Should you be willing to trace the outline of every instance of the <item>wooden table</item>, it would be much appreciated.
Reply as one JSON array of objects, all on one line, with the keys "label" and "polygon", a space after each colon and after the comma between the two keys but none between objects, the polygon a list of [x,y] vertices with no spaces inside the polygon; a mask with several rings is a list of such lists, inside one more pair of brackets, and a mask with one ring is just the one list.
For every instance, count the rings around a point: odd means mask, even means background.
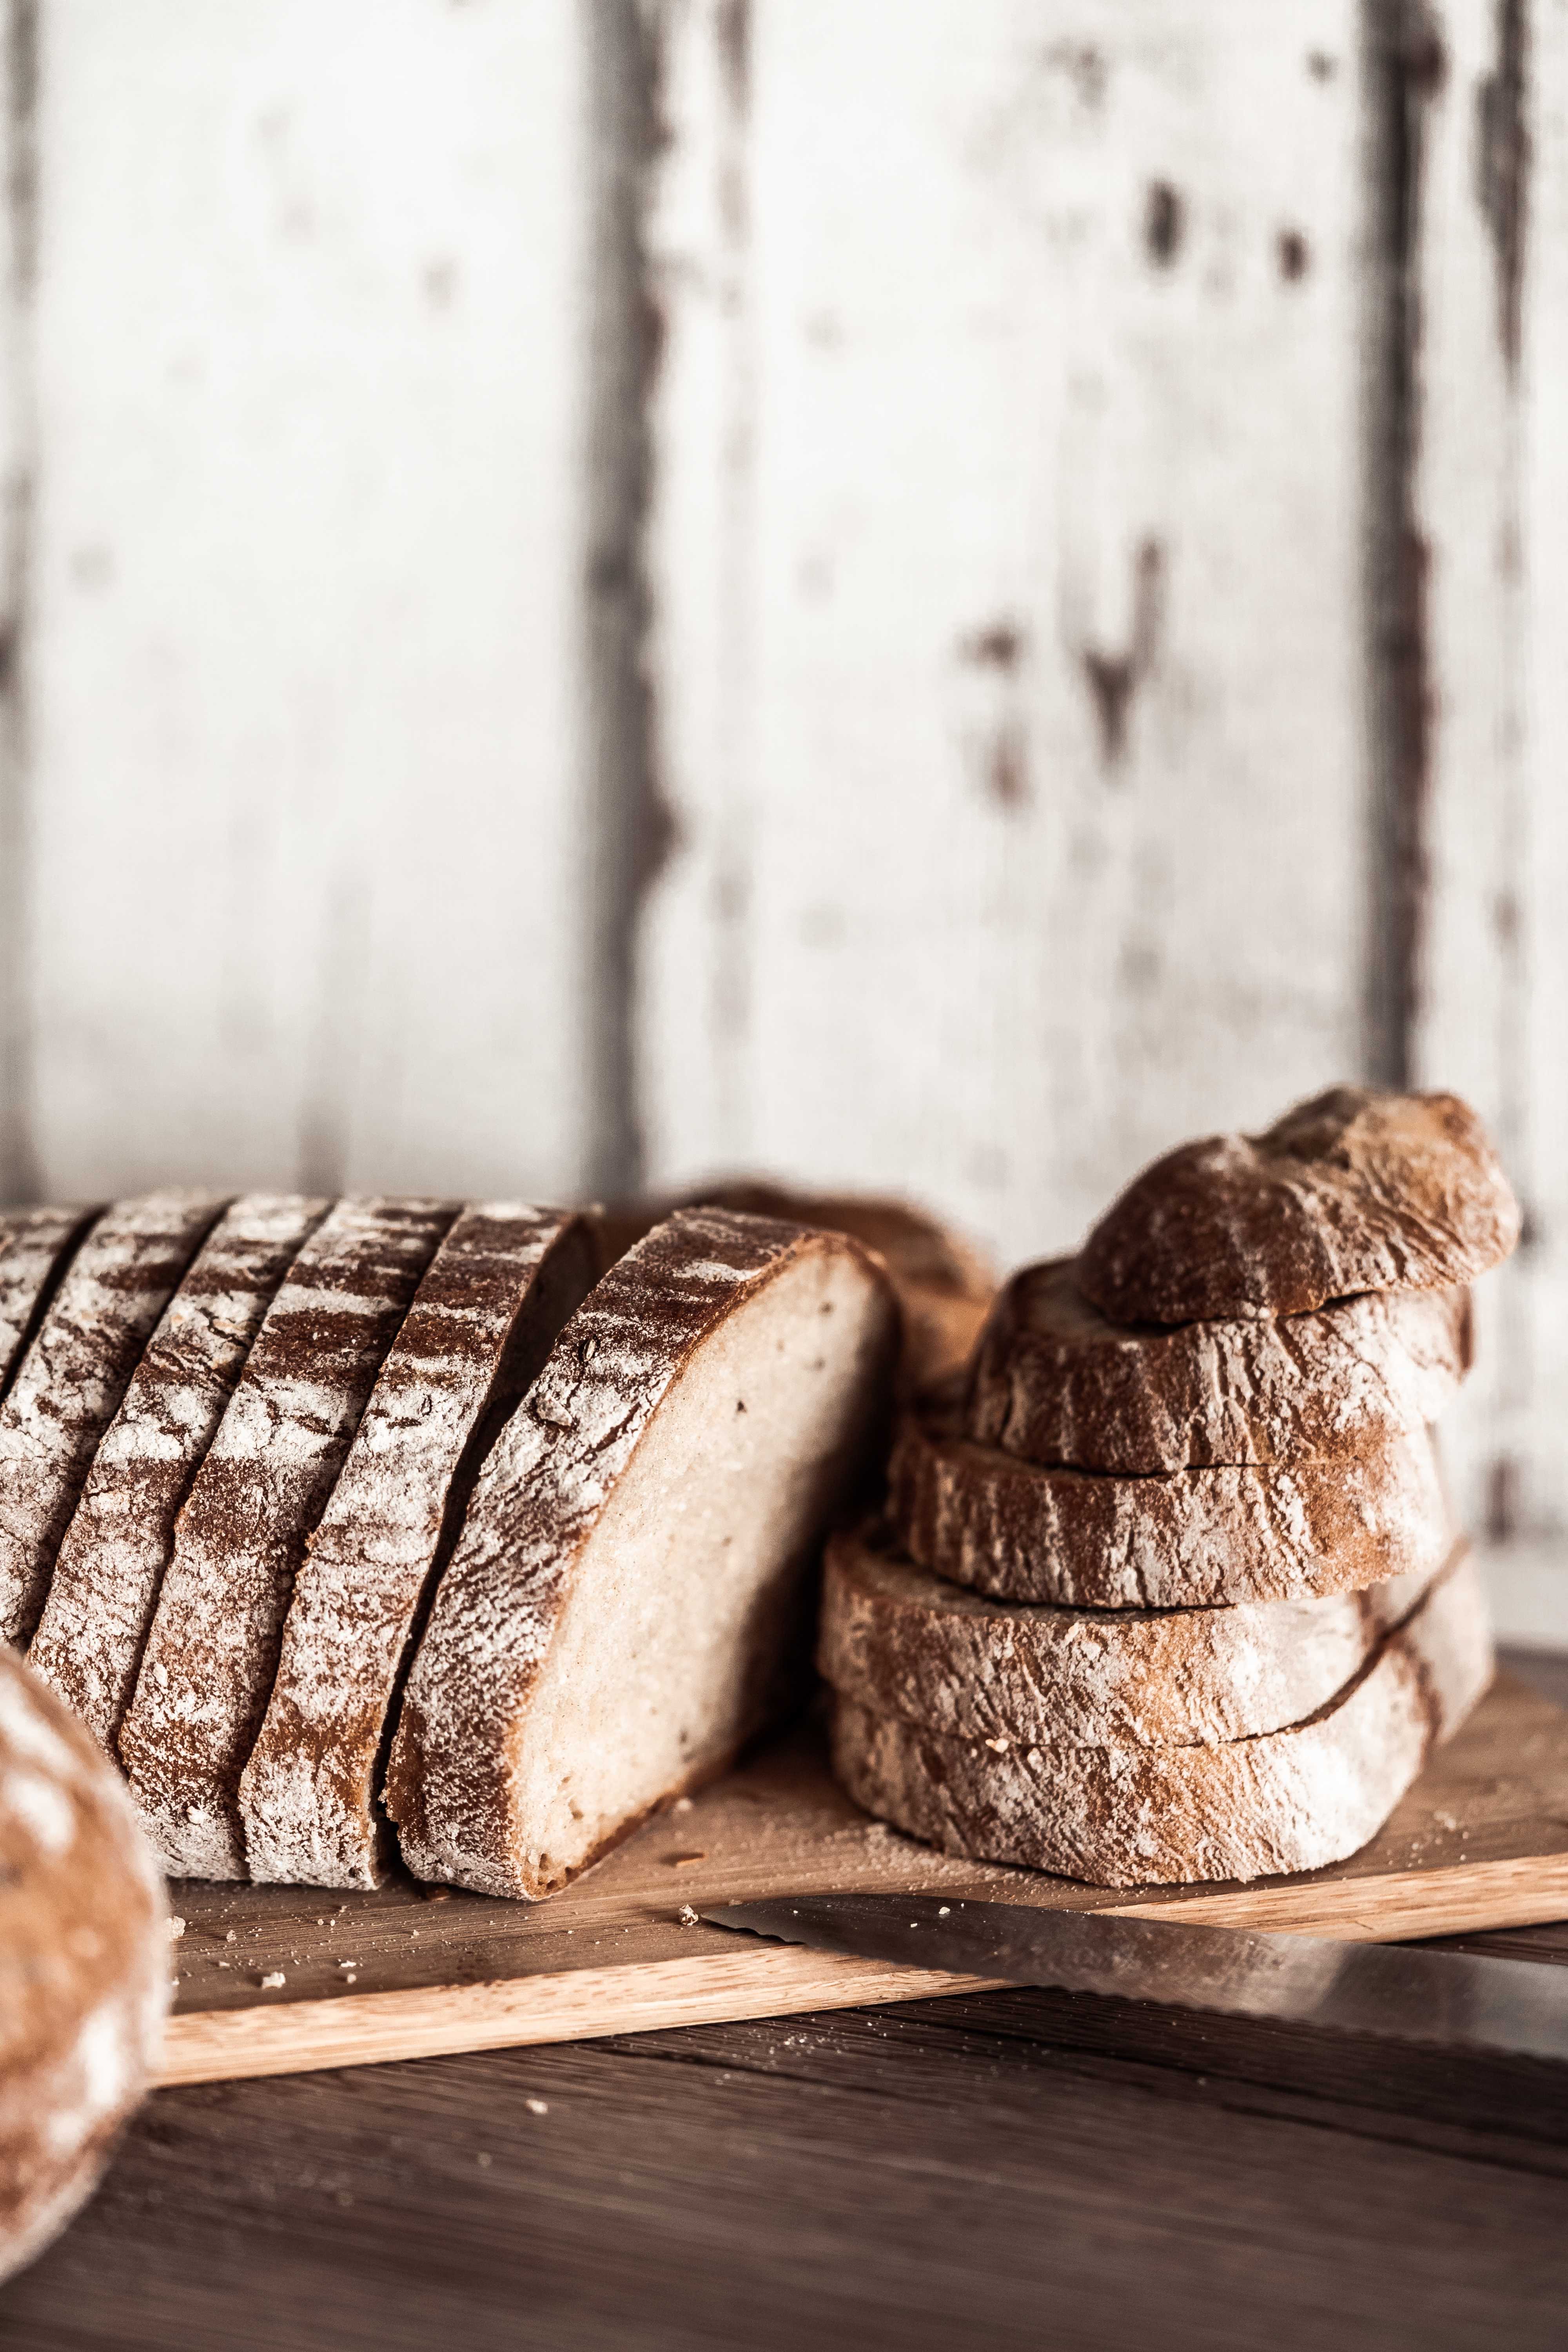
[{"label": "wooden table", "polygon": [[[125,2352],[412,2352],[412,2347],[1558,2347],[1568,2334],[1568,2135],[1521,2101],[1484,2125],[1432,2068],[1394,2078],[1291,2033],[1023,1990],[971,1999],[164,2091],[147,2104],[95,2202],[39,2263],[0,2293],[0,2346]],[[1568,1961],[1568,1927],[1472,1939]],[[1509,1663],[1568,1705],[1568,1661],[1514,1654]]]}]

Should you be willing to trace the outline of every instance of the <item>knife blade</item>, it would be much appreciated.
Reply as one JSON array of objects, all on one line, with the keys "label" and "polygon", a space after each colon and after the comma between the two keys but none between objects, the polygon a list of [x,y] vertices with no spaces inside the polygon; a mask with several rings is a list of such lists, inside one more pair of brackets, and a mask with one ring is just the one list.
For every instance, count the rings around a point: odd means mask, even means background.
[{"label": "knife blade", "polygon": [[1296,2024],[1432,2048],[1568,2062],[1568,1969],[1545,1963],[1378,1944],[931,1896],[870,1894],[802,1895],[710,1907],[699,1916],[716,1926],[821,1950],[1031,1986]]}]

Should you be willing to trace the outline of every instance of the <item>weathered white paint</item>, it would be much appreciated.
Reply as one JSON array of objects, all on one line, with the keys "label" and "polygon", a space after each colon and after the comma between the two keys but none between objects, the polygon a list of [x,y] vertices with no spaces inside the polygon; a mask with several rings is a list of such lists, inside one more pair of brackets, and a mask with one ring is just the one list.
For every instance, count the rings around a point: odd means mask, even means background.
[{"label": "weathered white paint", "polygon": [[578,1181],[584,1118],[578,793],[583,58],[576,13],[565,1],[282,0],[242,9],[195,0],[43,0],[37,407],[41,421],[31,636],[34,1119],[41,1183],[65,1194],[168,1180],[552,1193]]},{"label": "weathered white paint", "polygon": [[1448,0],[1439,18],[1447,71],[1431,101],[1419,267],[1423,328],[1416,509],[1430,551],[1428,625],[1434,716],[1426,828],[1430,857],[1415,1073],[1418,1083],[1457,1087],[1489,1118],[1529,1212],[1528,1239],[1515,1261],[1479,1288],[1480,1364],[1444,1433],[1458,1503],[1469,1524],[1524,1539],[1568,1536],[1568,1081],[1562,1041],[1568,1024],[1568,951],[1560,912],[1568,897],[1568,831],[1561,783],[1568,751],[1561,635],[1568,598],[1568,479],[1561,424],[1568,407],[1568,16],[1559,0],[1532,7],[1533,87],[1526,118],[1534,163],[1528,192],[1521,350],[1510,369],[1501,327],[1497,228],[1483,199],[1482,98],[1499,66],[1500,11],[1491,0]]},{"label": "weathered white paint", "polygon": [[[1360,1064],[1365,813],[1358,662],[1357,141],[1354,11],[1347,0],[1299,0],[1262,12],[1226,0],[1166,6],[944,0],[754,0],[748,108],[715,49],[732,12],[692,0],[668,10],[672,143],[655,226],[670,319],[653,557],[661,591],[663,773],[683,838],[647,922],[646,1119],[658,1178],[735,1161],[925,1196],[1013,1256],[1073,1237],[1139,1160],[1193,1129],[1258,1119]],[[1111,745],[1088,667],[1131,659],[1123,746]],[[1163,208],[1176,235],[1166,261],[1150,250]]]}]

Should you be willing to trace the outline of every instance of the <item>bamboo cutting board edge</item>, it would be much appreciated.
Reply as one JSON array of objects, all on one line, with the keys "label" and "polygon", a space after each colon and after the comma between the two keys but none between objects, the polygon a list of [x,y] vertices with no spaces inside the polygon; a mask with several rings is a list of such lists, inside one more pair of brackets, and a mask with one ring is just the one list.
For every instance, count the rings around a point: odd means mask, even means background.
[{"label": "bamboo cutting board edge", "polygon": [[1506,1675],[1404,1800],[1383,1833],[1345,1865],[1251,1885],[1110,1891],[941,1855],[868,1821],[830,1780],[819,1735],[806,1726],[676,1812],[658,1815],[584,1879],[544,1906],[515,1906],[397,1883],[372,1896],[346,1897],[311,1889],[186,1885],[174,1894],[187,1931],[175,1947],[185,1990],[168,2028],[161,2083],[198,2083],[863,2005],[990,1989],[984,1980],[737,1939],[704,1925],[681,1924],[682,1909],[798,1891],[923,1891],[1233,1926],[1385,1942],[1474,1932],[1568,1918],[1568,1716]]}]

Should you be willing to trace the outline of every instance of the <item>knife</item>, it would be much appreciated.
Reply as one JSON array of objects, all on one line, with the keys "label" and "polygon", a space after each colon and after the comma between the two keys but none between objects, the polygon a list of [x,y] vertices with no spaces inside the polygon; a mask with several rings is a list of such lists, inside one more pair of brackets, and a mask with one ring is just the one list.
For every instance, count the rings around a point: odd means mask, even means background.
[{"label": "knife", "polygon": [[1568,1967],[1397,1946],[931,1896],[869,1894],[803,1895],[711,1907],[700,1915],[713,1925],[821,1950],[1031,1986],[1287,2023],[1450,2052],[1568,2062]]}]

